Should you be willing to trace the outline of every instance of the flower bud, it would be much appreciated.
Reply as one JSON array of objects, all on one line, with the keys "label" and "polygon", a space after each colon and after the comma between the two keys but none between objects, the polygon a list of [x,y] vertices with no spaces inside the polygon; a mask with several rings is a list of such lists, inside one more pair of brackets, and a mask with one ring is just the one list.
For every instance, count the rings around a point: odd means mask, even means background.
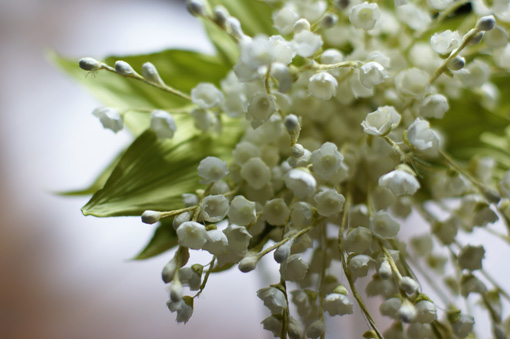
[{"label": "flower bud", "polygon": [[192,102],[198,106],[203,109],[209,109],[215,107],[222,107],[224,100],[224,96],[222,92],[214,85],[210,83],[201,83],[191,90],[191,98]]},{"label": "flower bud", "polygon": [[258,256],[256,255],[250,254],[246,256],[239,262],[238,267],[241,272],[246,273],[251,271],[254,270],[258,262]]},{"label": "flower bud", "polygon": [[219,5],[214,8],[214,12],[213,19],[216,24],[223,28],[226,28],[226,24],[227,20],[230,16],[229,12],[228,11],[224,6],[220,5]]},{"label": "flower bud", "polygon": [[455,56],[455,57],[449,60],[448,61],[446,65],[450,70],[455,71],[462,69],[465,65],[465,60],[463,57],[459,56]]},{"label": "flower bud", "polygon": [[306,331],[307,337],[310,338],[314,339],[320,337],[325,331],[325,325],[323,321],[319,319],[313,322],[313,323],[309,325]]},{"label": "flower bud", "polygon": [[323,100],[328,100],[335,95],[338,83],[336,79],[328,72],[319,72],[321,73],[314,74],[309,80],[308,88],[310,95]]},{"label": "flower bud", "polygon": [[194,16],[201,16],[205,14],[205,5],[202,0],[187,0],[186,3],[188,11]]},{"label": "flower bud", "polygon": [[393,273],[390,265],[387,259],[385,258],[381,263],[380,268],[379,266],[378,272],[379,276],[383,279],[389,279],[392,275]]},{"label": "flower bud", "polygon": [[172,281],[170,289],[170,298],[173,302],[177,302],[181,300],[182,300],[183,292],[183,288],[181,283],[179,280],[176,280]]},{"label": "flower bud", "polygon": [[147,62],[142,65],[142,73],[143,77],[150,81],[154,83],[160,84],[164,84],[156,68],[152,63],[148,62]]},{"label": "flower bud", "polygon": [[119,74],[125,76],[130,76],[136,74],[136,73],[132,67],[126,62],[120,60],[115,62],[115,71]]},{"label": "flower bud", "polygon": [[209,184],[220,180],[228,174],[226,163],[220,159],[215,157],[208,156],[201,161],[198,167],[198,174],[203,180],[200,181],[201,184]]},{"label": "flower bud", "polygon": [[291,154],[292,157],[297,159],[298,158],[302,157],[304,155],[305,151],[304,147],[300,144],[297,143],[293,145],[290,150]]},{"label": "flower bud", "polygon": [[143,223],[149,224],[153,224],[159,221],[161,217],[161,213],[156,211],[149,210],[145,210],[147,211],[144,211],[141,217]]},{"label": "flower bud", "polygon": [[90,57],[84,57],[86,58],[81,58],[79,61],[79,67],[84,70],[89,71],[95,71],[101,69],[102,65],[102,63],[101,63],[95,59]]},{"label": "flower bud", "polygon": [[156,134],[160,139],[172,139],[175,133],[177,126],[175,121],[171,114],[165,111],[159,110],[155,110],[151,112],[151,120],[150,124],[151,128]]},{"label": "flower bud", "polygon": [[295,49],[297,55],[304,57],[311,57],[322,47],[323,43],[321,35],[315,34],[307,30],[303,29],[297,33],[295,33],[292,41],[294,45]]},{"label": "flower bud", "polygon": [[399,286],[405,293],[409,295],[413,295],[418,291],[419,285],[416,280],[410,277],[406,276],[401,278],[399,282]]},{"label": "flower bud", "polygon": [[312,196],[316,189],[317,183],[315,178],[305,169],[296,168],[291,170],[286,174],[284,178],[285,184],[294,194],[294,195],[300,199],[305,199]]},{"label": "flower bud", "polygon": [[496,22],[494,16],[492,15],[487,15],[489,16],[484,16],[478,19],[476,26],[476,29],[480,31],[488,31],[492,30],[496,26]]},{"label": "flower bud", "polygon": [[406,323],[408,323],[412,322],[415,318],[417,314],[417,312],[415,306],[410,303],[407,299],[404,299],[401,306],[400,307],[397,312],[397,317],[402,321]]},{"label": "flower bud", "polygon": [[292,114],[288,114],[284,119],[284,125],[291,137],[300,133],[301,128],[300,124],[299,119],[296,115]]},{"label": "flower bud", "polygon": [[166,283],[173,281],[174,275],[177,268],[177,266],[175,258],[172,258],[164,267],[162,271],[162,280]]},{"label": "flower bud", "polygon": [[326,29],[329,28],[333,27],[338,21],[338,17],[336,14],[330,13],[326,13],[322,18],[319,24],[320,24],[321,27]]}]

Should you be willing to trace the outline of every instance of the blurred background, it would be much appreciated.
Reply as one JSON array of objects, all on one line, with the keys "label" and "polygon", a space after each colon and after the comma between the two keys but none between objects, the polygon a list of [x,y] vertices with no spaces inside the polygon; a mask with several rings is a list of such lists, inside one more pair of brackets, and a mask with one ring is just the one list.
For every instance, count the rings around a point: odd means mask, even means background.
[{"label": "blurred background", "polygon": [[[142,262],[129,261],[151,238],[154,227],[140,223],[138,218],[100,219],[82,216],[80,209],[89,198],[60,197],[51,192],[83,188],[92,182],[114,155],[130,143],[131,137],[127,132],[113,133],[104,129],[91,112],[99,103],[44,58],[45,53],[52,49],[63,55],[77,59],[86,56],[101,58],[105,56],[154,52],[167,48],[181,48],[213,52],[199,23],[186,12],[183,1],[159,0],[90,0],[86,2],[74,0],[0,0],[0,339],[38,338],[42,339],[131,338],[200,338],[246,339],[271,337],[258,323],[268,315],[255,291],[265,285],[258,274],[242,274],[236,270],[213,276],[201,297],[195,301],[194,315],[187,325],[178,325],[166,306],[168,295],[160,276],[161,269],[171,257],[170,253]],[[358,313],[358,318],[345,317],[334,326],[328,326],[328,334],[346,334],[352,326],[357,326],[355,334],[367,328]],[[507,256],[509,251],[488,253],[487,268],[496,272],[501,269],[499,258]],[[411,220],[409,227],[420,221]]]}]

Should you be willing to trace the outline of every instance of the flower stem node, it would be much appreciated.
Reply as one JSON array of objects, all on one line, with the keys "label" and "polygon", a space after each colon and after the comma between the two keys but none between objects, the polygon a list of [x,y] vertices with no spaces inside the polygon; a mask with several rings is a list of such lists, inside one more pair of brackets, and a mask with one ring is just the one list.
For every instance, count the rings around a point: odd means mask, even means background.
[{"label": "flower stem node", "polygon": [[124,76],[131,76],[135,74],[137,74],[136,73],[132,67],[131,65],[124,61],[123,61],[120,60],[115,62],[115,66],[114,67],[116,72],[121,75]]},{"label": "flower stem node", "polygon": [[157,211],[147,210],[145,211],[144,211],[141,217],[142,222],[148,224],[153,224],[157,222],[161,219],[161,213]]},{"label": "flower stem node", "polygon": [[87,71],[96,71],[102,68],[102,63],[93,58],[89,57],[84,57],[79,60],[79,67],[84,70]]},{"label": "flower stem node", "polygon": [[496,21],[493,15],[487,15],[489,16],[484,16],[478,19],[476,26],[476,29],[480,31],[489,31],[493,29],[496,25]]}]

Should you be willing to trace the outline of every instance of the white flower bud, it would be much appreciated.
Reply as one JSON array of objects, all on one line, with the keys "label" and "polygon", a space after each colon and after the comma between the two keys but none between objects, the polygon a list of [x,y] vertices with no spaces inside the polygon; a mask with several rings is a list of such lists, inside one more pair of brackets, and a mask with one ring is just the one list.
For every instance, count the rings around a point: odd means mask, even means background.
[{"label": "white flower bud", "polygon": [[274,259],[276,262],[281,264],[287,260],[290,254],[293,243],[293,242],[292,238],[277,248],[274,253]]},{"label": "white flower bud", "polygon": [[191,98],[192,102],[198,106],[203,109],[209,109],[215,107],[221,107],[224,102],[224,96],[222,92],[214,85],[210,83],[199,83],[196,87],[192,89],[191,94]]},{"label": "white flower bud", "polygon": [[210,222],[218,222],[224,219],[228,212],[229,208],[229,200],[222,195],[209,195],[203,199],[201,206],[201,216],[205,221]]},{"label": "white flower bud", "polygon": [[482,268],[482,260],[485,254],[484,246],[476,246],[468,245],[463,247],[460,252],[458,256],[458,261],[461,268],[470,270],[471,271],[477,270]]},{"label": "white flower bud", "polygon": [[382,65],[377,62],[371,61],[367,63],[360,67],[360,80],[363,85],[368,88],[372,88],[376,85],[381,84],[385,79],[389,77],[388,73],[387,73]]},{"label": "white flower bud", "polygon": [[296,115],[292,114],[288,114],[284,119],[284,125],[291,137],[299,134],[301,128],[300,124],[299,119]]},{"label": "white flower bud", "polygon": [[272,225],[275,226],[285,225],[290,215],[290,211],[284,200],[281,198],[276,198],[266,202],[263,210],[263,214],[267,222]]},{"label": "white flower bud", "polygon": [[147,62],[142,65],[142,73],[143,77],[152,82],[160,84],[164,84],[156,68],[152,63],[148,62]]},{"label": "white flower bud", "polygon": [[328,100],[335,95],[338,83],[336,79],[328,72],[322,72],[315,74],[309,79],[308,88],[310,95],[323,100]]},{"label": "white flower bud", "polygon": [[247,115],[253,119],[253,120],[263,122],[269,119],[273,113],[277,111],[276,97],[268,94],[264,92],[258,92],[250,98],[247,108]]},{"label": "white flower bud", "polygon": [[274,337],[278,337],[281,333],[282,329],[282,321],[278,318],[274,316],[269,316],[262,321],[263,327],[264,329],[273,333]]},{"label": "white flower bud", "polygon": [[417,68],[413,68],[402,71],[398,74],[395,79],[395,84],[398,91],[404,94],[412,97],[416,99],[422,97],[425,91],[429,84],[429,79],[430,77],[428,73],[424,71]]},{"label": "white flower bud", "polygon": [[189,207],[193,206],[198,205],[199,202],[198,197],[196,194],[184,193],[182,195],[182,199],[185,206],[185,207]]},{"label": "white flower bud", "polygon": [[79,67],[84,70],[89,71],[95,71],[101,69],[102,65],[102,63],[101,63],[95,59],[90,57],[84,57],[86,58],[81,58],[79,61]]},{"label": "white flower bud", "polygon": [[293,225],[299,228],[311,224],[313,217],[313,207],[309,204],[305,202],[299,201],[292,205],[291,216],[291,221]]},{"label": "white flower bud", "polygon": [[399,287],[408,295],[413,295],[418,291],[419,287],[419,285],[416,280],[408,276],[405,276],[400,279],[399,283]]},{"label": "white flower bud", "polygon": [[258,262],[258,257],[259,256],[250,254],[246,256],[239,262],[238,267],[241,272],[246,273],[251,271],[254,270]]},{"label": "white flower bud", "polygon": [[343,209],[343,207],[345,200],[344,196],[340,194],[335,190],[331,189],[325,189],[320,192],[314,196],[314,200],[316,204],[317,210],[320,215],[328,217],[333,216],[340,213]]},{"label": "white flower bud", "polygon": [[453,1],[454,0],[427,0],[427,4],[431,7],[437,10],[443,10],[447,8]]},{"label": "white flower bud", "polygon": [[265,306],[270,310],[272,314],[282,314],[288,306],[285,296],[283,292],[277,288],[273,287],[265,287],[257,291],[257,296],[263,301]]},{"label": "white flower bud", "polygon": [[325,325],[323,321],[319,319],[318,319],[308,326],[306,333],[307,337],[310,338],[314,339],[320,337],[325,331]]},{"label": "white flower bud", "polygon": [[231,201],[230,208],[228,214],[229,219],[232,223],[244,226],[246,226],[256,221],[256,212],[255,203],[248,200],[243,196],[237,196]]},{"label": "white flower bud", "polygon": [[311,153],[310,160],[312,166],[312,170],[318,179],[328,180],[333,176],[334,176],[341,167],[346,167],[343,163],[344,157],[338,150],[337,146],[330,142],[326,142],[319,148]]},{"label": "white flower bud", "polygon": [[397,312],[401,306],[403,301],[399,298],[394,297],[392,298],[387,299],[380,305],[379,309],[382,315],[385,316],[395,319],[397,316]]},{"label": "white flower bud", "polygon": [[412,322],[415,318],[417,314],[416,308],[406,299],[404,299],[401,306],[398,310],[397,313],[397,317],[402,321],[406,323],[408,323]]},{"label": "white flower bud", "polygon": [[273,63],[271,67],[273,67],[275,63],[279,64],[287,65],[291,63],[296,54],[293,43],[286,40],[280,35],[274,35],[269,38],[269,42],[271,43],[271,47],[273,52]]},{"label": "white flower bud", "polygon": [[190,221],[192,216],[193,215],[189,212],[183,212],[174,217],[173,222],[173,226],[174,230],[178,230],[177,229],[183,222]]},{"label": "white flower bud", "polygon": [[200,181],[201,184],[209,184],[220,180],[228,174],[227,166],[225,162],[218,158],[210,156],[203,159],[200,163],[198,167],[198,174],[203,180]]},{"label": "white flower bud", "polygon": [[126,76],[130,76],[136,73],[132,67],[127,62],[119,60],[120,61],[116,61],[114,68],[115,68],[115,71],[121,75]]},{"label": "white flower bud", "polygon": [[303,261],[303,260],[299,254],[293,254],[288,257],[287,260],[280,265],[280,272],[282,279],[295,282],[302,280],[305,276],[307,272],[309,267],[307,263]]},{"label": "white flower bud", "polygon": [[271,172],[269,168],[260,158],[256,157],[257,158],[252,158],[245,162],[241,169],[240,175],[247,183],[251,187],[258,190],[270,183],[271,176]]},{"label": "white flower bud", "polygon": [[205,228],[202,224],[192,221],[188,221],[183,223],[178,227],[176,231],[178,238],[179,245],[184,247],[188,247],[194,249],[201,249],[206,241],[207,232]]},{"label": "white flower bud", "polygon": [[505,47],[508,43],[509,36],[505,29],[499,26],[496,26],[496,27],[488,32],[484,34],[484,40],[487,46],[495,49],[497,48],[501,48]]},{"label": "white flower bud", "polygon": [[183,287],[180,281],[178,280],[173,280],[170,287],[170,299],[174,302],[179,302],[181,299],[182,301],[183,291]]},{"label": "white flower bud", "polygon": [[230,15],[228,11],[225,7],[221,5],[218,5],[214,7],[213,19],[215,23],[216,23],[221,27],[225,29],[226,29],[226,23]]},{"label": "white flower bud", "polygon": [[123,129],[123,121],[121,116],[117,110],[113,108],[102,107],[98,107],[91,113],[95,116],[98,117],[104,128],[112,130],[115,133]]},{"label": "white flower bud", "polygon": [[379,18],[381,14],[377,4],[373,3],[363,2],[364,3],[352,7],[349,19],[353,26],[359,29],[370,30],[374,28],[376,23]]},{"label": "white flower bud", "polygon": [[496,26],[496,22],[494,16],[492,15],[487,15],[489,16],[484,16],[478,19],[476,26],[476,29],[482,31],[488,31],[492,30]]},{"label": "white flower bud", "polygon": [[299,18],[295,23],[293,28],[294,32],[294,34],[297,34],[303,31],[310,31],[311,27],[310,23],[307,19],[303,18]]},{"label": "white flower bud", "polygon": [[368,256],[369,255],[359,254],[350,258],[348,262],[348,266],[351,273],[354,279],[361,277],[366,276],[370,267],[370,262],[373,260]]},{"label": "white flower bud", "polygon": [[205,14],[205,5],[202,0],[186,0],[186,3],[188,11],[194,16],[201,16]]},{"label": "white flower bud", "polygon": [[300,144],[297,143],[292,146],[291,147],[290,151],[293,158],[297,159],[303,156],[305,152],[305,151],[304,147]]},{"label": "white flower bud", "polygon": [[274,23],[274,27],[277,28],[280,34],[285,35],[292,33],[294,26],[295,22],[300,18],[293,5],[288,4],[278,11],[274,11],[272,18]]},{"label": "white flower bud", "polygon": [[449,54],[455,49],[460,46],[462,38],[457,31],[452,32],[451,30],[447,30],[440,33],[435,33],[430,39],[431,46],[434,51],[440,55],[444,56]]},{"label": "white flower bud", "polygon": [[330,316],[340,315],[353,314],[353,304],[346,295],[341,294],[337,293],[332,293],[327,295],[324,299],[323,304],[324,309],[327,311]]},{"label": "white flower bud", "polygon": [[430,128],[429,122],[418,117],[407,129],[407,139],[412,146],[421,151],[425,151],[433,153],[437,153],[439,146],[439,136],[435,131]]},{"label": "white flower bud", "polygon": [[326,13],[322,18],[319,23],[322,28],[326,29],[331,28],[336,25],[336,24],[338,21],[338,17],[336,14],[332,13]]},{"label": "white flower bud", "polygon": [[421,300],[415,304],[415,307],[417,311],[417,315],[415,319],[415,320],[421,323],[430,323],[436,319],[437,317],[435,304],[430,301],[426,300]]},{"label": "white flower bud", "polygon": [[320,60],[322,64],[332,64],[339,63],[343,61],[343,55],[339,50],[330,48],[324,51],[321,55],[321,56]]},{"label": "white flower bud", "polygon": [[250,142],[246,141],[241,141],[243,142],[238,143],[233,151],[233,159],[236,164],[241,165],[242,165],[247,161],[252,158],[256,157],[260,157],[260,149]]},{"label": "white flower bud", "polygon": [[171,114],[165,111],[159,110],[155,110],[151,112],[151,128],[161,140],[166,138],[169,139],[173,138],[175,132],[177,128],[175,121]]},{"label": "white flower bud", "polygon": [[345,238],[344,244],[346,250],[350,252],[361,253],[365,252],[369,247],[372,241],[372,235],[369,229],[360,226],[352,229],[349,229]]},{"label": "white flower bud", "polygon": [[201,281],[201,275],[203,271],[202,265],[196,264],[191,267],[185,267],[181,268],[179,274],[179,278],[182,284],[190,287],[190,290],[195,291],[200,289]]},{"label": "white flower bud", "polygon": [[454,58],[449,59],[446,65],[447,66],[449,70],[455,71],[463,69],[465,65],[465,60],[463,57],[459,56],[455,56]]},{"label": "white flower bud", "polygon": [[380,268],[379,266],[378,272],[379,276],[383,279],[389,279],[393,274],[391,267],[387,259],[385,258],[381,263]]},{"label": "white flower bud", "polygon": [[217,256],[222,254],[226,252],[229,244],[227,237],[223,231],[217,229],[207,231],[206,237],[206,241],[202,248],[212,254]]},{"label": "white flower bud", "polygon": [[293,169],[288,172],[287,173],[284,178],[285,184],[294,194],[294,195],[300,199],[306,199],[312,196],[316,189],[317,184],[315,179],[306,169]]},{"label": "white flower bud", "polygon": [[298,33],[295,33],[292,41],[297,55],[304,57],[310,57],[314,55],[321,47],[323,43],[321,36],[313,33],[308,30],[303,30]]},{"label": "white flower bud", "polygon": [[421,116],[425,118],[431,118],[442,119],[445,113],[449,108],[447,99],[444,95],[440,94],[433,94],[428,96],[421,102],[419,110]]},{"label": "white flower bud", "polygon": [[379,186],[388,188],[390,190],[397,196],[408,195],[413,195],[421,187],[416,177],[407,171],[398,169],[397,169],[380,177],[378,181]]},{"label": "white flower bud", "polygon": [[164,267],[162,271],[162,280],[166,283],[172,282],[177,268],[176,260],[173,257]]},{"label": "white flower bud", "polygon": [[242,29],[240,21],[236,18],[231,16],[229,17],[228,17],[225,24],[227,32],[229,32],[235,37],[239,40],[243,41],[247,40],[247,38]]},{"label": "white flower bud", "polygon": [[473,317],[469,315],[463,314],[461,314],[457,320],[452,324],[452,328],[455,335],[459,338],[464,338],[468,336],[473,330],[473,327],[475,322]]},{"label": "white flower bud", "polygon": [[401,225],[386,212],[381,210],[375,213],[373,217],[371,218],[370,227],[373,233],[377,236],[381,237],[385,239],[391,239],[395,237],[398,233]]},{"label": "white flower bud", "polygon": [[144,211],[141,217],[143,223],[149,224],[153,224],[159,221],[161,217],[161,213],[157,211],[147,210],[145,211]]},{"label": "white flower bud", "polygon": [[179,324],[180,322],[186,323],[191,317],[193,312],[193,299],[185,295],[180,301],[174,302],[170,299],[167,303],[168,307],[171,312],[177,312],[177,316],[176,320]]}]

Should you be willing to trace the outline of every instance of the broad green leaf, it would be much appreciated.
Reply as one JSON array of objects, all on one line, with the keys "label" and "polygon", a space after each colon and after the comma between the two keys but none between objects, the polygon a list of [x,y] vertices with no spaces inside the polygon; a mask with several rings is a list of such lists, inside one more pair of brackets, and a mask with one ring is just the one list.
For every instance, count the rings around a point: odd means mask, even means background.
[{"label": "broad green leaf", "polygon": [[160,254],[175,247],[178,243],[178,239],[175,231],[173,227],[172,222],[164,221],[159,224],[154,233],[152,238],[146,246],[137,256],[132,259],[137,260],[141,260],[150,258]]},{"label": "broad green leaf", "polygon": [[[233,16],[239,19],[244,33],[250,36],[254,36],[258,34],[263,34],[270,35],[274,34],[272,15],[272,10],[268,5],[261,1],[251,0],[208,0],[212,8],[218,5],[224,6],[229,12]],[[211,21],[203,20],[206,31],[211,41],[214,45],[220,56],[226,64],[232,66],[236,63],[238,56],[238,50],[236,44],[231,37]]]},{"label": "broad green leaf", "polygon": [[[181,108],[190,104],[190,102],[174,95],[165,92],[134,79],[125,78],[119,75],[106,71],[92,72],[88,73],[79,68],[77,60],[64,58],[51,51],[48,57],[67,73],[86,87],[103,105],[114,107],[121,110],[141,108],[150,109],[160,108],[164,109]],[[158,53],[134,56],[110,56],[103,61],[112,67],[117,60],[124,60],[140,73],[143,63],[150,62],[156,66],[163,80],[170,86],[187,93],[200,82],[210,82],[216,84],[225,76],[228,70],[226,66],[219,57],[210,56],[191,51],[177,50],[166,50]],[[129,112],[125,117],[125,125],[137,136],[149,127],[149,114]]]},{"label": "broad green leaf", "polygon": [[216,137],[206,134],[193,133],[192,120],[188,115],[181,115],[177,121],[178,129],[175,139],[163,141],[158,139],[152,131],[148,130],[139,136],[126,151],[113,171],[105,186],[94,194],[90,201],[81,210],[86,215],[93,215],[99,217],[140,215],[146,210],[154,210],[165,211],[183,207],[181,194],[192,192],[201,187],[197,173],[197,168],[200,161],[207,156],[213,155],[228,160],[234,145],[238,142],[241,132],[245,129],[236,121],[230,121],[224,124],[224,130],[220,137]]}]

